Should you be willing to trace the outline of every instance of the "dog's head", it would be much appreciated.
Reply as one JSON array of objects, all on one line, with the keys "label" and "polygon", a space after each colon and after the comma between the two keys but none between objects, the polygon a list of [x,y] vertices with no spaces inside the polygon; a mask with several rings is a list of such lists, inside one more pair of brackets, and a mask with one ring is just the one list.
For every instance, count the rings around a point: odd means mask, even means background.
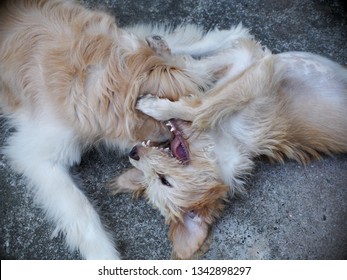
[{"label": "dog's head", "polygon": [[153,139],[158,141],[162,141],[168,138],[168,132],[164,125],[136,110],[136,103],[139,97],[146,94],[151,94],[166,98],[176,102],[180,97],[192,94],[196,95],[210,87],[212,78],[204,77],[200,74],[196,73],[192,69],[188,67],[188,60],[190,64],[194,59],[188,55],[177,55],[171,54],[170,50],[164,39],[159,36],[150,36],[145,40],[141,40],[135,50],[126,54],[122,54],[124,63],[126,65],[127,79],[122,86],[126,95],[123,103],[125,112],[124,116],[128,137],[135,140]]},{"label": "dog's head", "polygon": [[211,156],[209,136],[199,134],[199,141],[194,141],[196,134],[191,129],[190,123],[179,121],[172,121],[168,124],[173,136],[170,141],[160,146],[151,143],[136,145],[129,154],[132,165],[136,168],[128,178],[127,182],[121,184],[138,184],[133,189],[142,190],[148,199],[163,215],[170,226],[169,237],[173,243],[173,253],[179,258],[190,258],[198,251],[208,235],[209,229],[215,218],[221,213],[229,188],[218,179],[214,161]]}]

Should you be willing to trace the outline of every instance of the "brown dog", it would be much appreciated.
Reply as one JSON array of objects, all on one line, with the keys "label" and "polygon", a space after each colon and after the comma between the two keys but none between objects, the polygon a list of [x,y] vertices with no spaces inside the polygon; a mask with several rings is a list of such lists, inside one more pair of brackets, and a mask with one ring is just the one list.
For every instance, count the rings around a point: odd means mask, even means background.
[{"label": "brown dog", "polygon": [[149,95],[140,99],[137,106],[143,112],[158,120],[164,121],[172,119],[168,124],[172,132],[172,138],[169,149],[156,148],[151,145],[136,145],[130,154],[130,161],[136,168],[129,171],[118,179],[118,189],[128,188],[144,191],[150,202],[158,208],[170,224],[169,236],[173,243],[174,253],[181,258],[189,258],[200,248],[207,236],[209,226],[219,214],[227,197],[228,192],[243,191],[244,177],[252,171],[254,157],[264,155],[274,160],[281,161],[286,157],[305,163],[313,158],[318,158],[320,153],[332,153],[347,152],[347,69],[325,58],[309,53],[292,52],[273,55],[252,40],[244,40],[229,50],[225,60],[229,68],[223,79],[204,97],[185,97],[175,102]]},{"label": "brown dog", "polygon": [[[192,44],[187,51],[188,55],[174,55],[185,52],[184,46],[187,41],[191,44],[201,42],[212,36],[217,37],[215,48],[223,46],[228,34],[216,32],[206,34],[196,27],[189,26],[171,30],[164,27],[149,27],[137,26],[130,31],[118,28],[113,17],[103,12],[91,11],[71,1],[47,0],[2,1],[0,9],[0,108],[3,115],[17,130],[8,141],[5,151],[15,169],[26,176],[35,195],[36,201],[56,227],[55,234],[62,231],[70,248],[79,250],[83,258],[118,258],[119,254],[114,246],[112,237],[104,228],[94,208],[69,174],[69,167],[80,161],[82,152],[91,146],[102,144],[109,148],[118,148],[122,151],[129,149],[136,143],[147,138],[155,139],[160,142],[171,137],[165,125],[135,110],[136,99],[145,93],[149,93],[175,100],[184,95],[201,91],[209,87],[213,81],[208,69],[196,65],[191,55],[200,55]],[[144,37],[158,33],[169,41],[171,49],[158,53],[165,45],[160,36]],[[249,36],[247,32],[239,32],[238,36]]]}]

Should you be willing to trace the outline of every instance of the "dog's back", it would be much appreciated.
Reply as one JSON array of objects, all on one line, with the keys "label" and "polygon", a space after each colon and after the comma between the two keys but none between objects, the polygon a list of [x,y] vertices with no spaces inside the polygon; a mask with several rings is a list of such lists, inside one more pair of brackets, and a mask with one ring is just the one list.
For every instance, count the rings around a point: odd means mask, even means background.
[{"label": "dog's back", "polygon": [[[103,32],[109,36],[113,36],[114,19],[97,13],[89,11],[71,1],[53,0],[49,1],[41,0],[31,1],[7,1],[1,4],[0,15],[0,92],[0,104],[4,113],[12,113],[24,106],[36,107],[42,95],[54,102],[52,98],[63,99],[62,93],[69,92],[70,83],[64,81],[74,81],[74,77],[81,73],[76,73],[76,69],[84,69],[83,65],[93,56],[99,59],[102,53],[107,54],[105,50],[111,45],[112,40],[107,44],[98,44],[98,49],[95,42],[88,41],[87,37],[95,33],[99,34]],[[84,49],[83,57],[77,57],[78,49]],[[98,29],[93,30],[93,25],[97,25]],[[90,44],[89,49],[82,44]],[[88,50],[93,52],[92,56],[88,54]]]}]

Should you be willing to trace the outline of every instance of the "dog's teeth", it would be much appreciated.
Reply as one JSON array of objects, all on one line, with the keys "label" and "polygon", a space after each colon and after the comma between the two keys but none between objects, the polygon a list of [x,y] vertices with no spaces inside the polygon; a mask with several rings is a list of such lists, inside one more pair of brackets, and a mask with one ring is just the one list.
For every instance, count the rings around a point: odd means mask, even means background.
[{"label": "dog's teeth", "polygon": [[151,140],[147,140],[146,145],[149,146],[151,142]]},{"label": "dog's teeth", "polygon": [[165,148],[164,150],[165,152],[169,152],[170,150],[170,148]]},{"label": "dog's teeth", "polygon": [[171,132],[173,132],[175,129],[173,125],[169,120],[166,124],[167,127],[169,127]]},{"label": "dog's teeth", "polygon": [[140,143],[142,144],[141,145],[144,147],[146,147],[147,146],[145,141],[144,141]]}]

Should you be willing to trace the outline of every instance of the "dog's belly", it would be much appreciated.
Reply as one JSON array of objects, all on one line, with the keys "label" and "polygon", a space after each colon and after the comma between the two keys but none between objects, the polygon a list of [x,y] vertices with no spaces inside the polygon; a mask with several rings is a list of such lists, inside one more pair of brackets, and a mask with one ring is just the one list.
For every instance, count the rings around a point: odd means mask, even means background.
[{"label": "dog's belly", "polygon": [[292,121],[294,126],[302,125],[304,127],[311,127],[327,134],[332,134],[337,130],[347,135],[347,69],[344,67],[330,60],[320,56],[308,53],[290,52],[277,55],[275,71],[275,75],[280,76],[280,87],[278,91],[278,95],[279,100],[285,100],[287,119]]},{"label": "dog's belly", "polygon": [[[301,52],[289,52],[276,55],[275,75],[280,76],[281,82],[281,89],[287,94],[295,95],[294,99],[300,103],[314,102],[325,103],[333,103],[338,104],[345,101],[347,97],[347,69],[339,64],[321,56],[309,53]],[[300,100],[300,98],[305,98],[305,100]]]},{"label": "dog's belly", "polygon": [[[233,157],[238,154],[241,150],[250,154],[257,151],[258,144],[257,141],[260,137],[262,133],[262,128],[259,124],[254,117],[255,117],[254,112],[249,112],[248,108],[244,110],[235,114],[231,116],[221,124],[219,132],[215,135],[216,149],[218,155],[229,154]],[[236,153],[235,151],[239,151]]]}]

